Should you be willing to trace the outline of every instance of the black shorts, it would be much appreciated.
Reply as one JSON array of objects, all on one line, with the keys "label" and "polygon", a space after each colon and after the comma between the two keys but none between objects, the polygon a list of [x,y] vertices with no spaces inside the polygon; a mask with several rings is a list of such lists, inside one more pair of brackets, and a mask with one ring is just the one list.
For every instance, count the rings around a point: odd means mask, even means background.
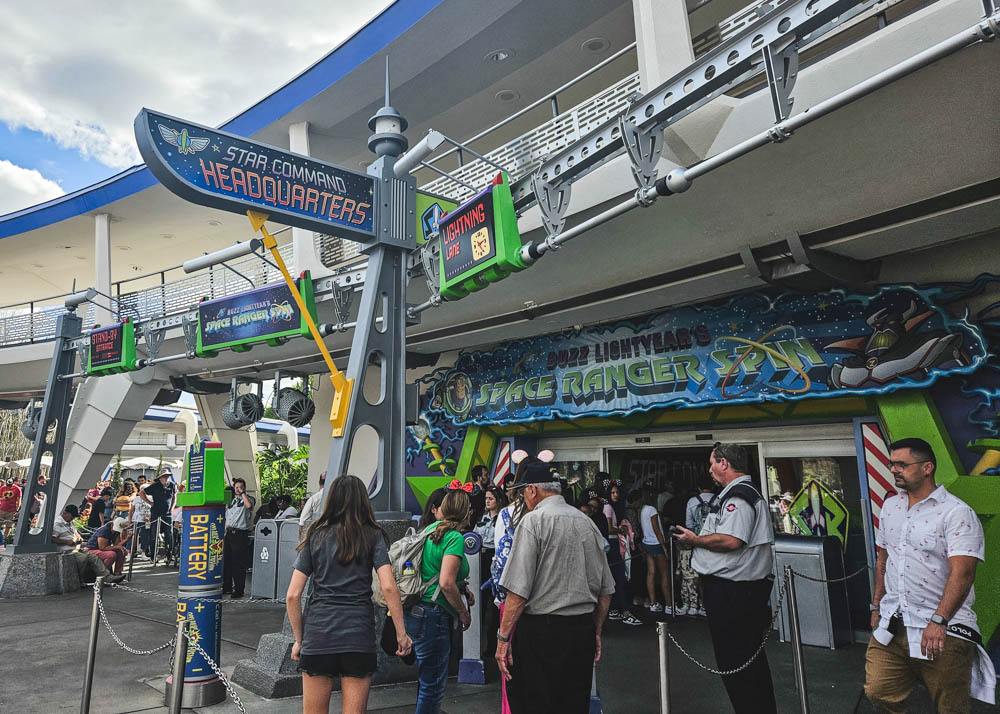
[{"label": "black shorts", "polygon": [[376,653],[345,652],[328,654],[301,654],[297,671],[313,676],[365,678],[374,674],[377,669]]}]

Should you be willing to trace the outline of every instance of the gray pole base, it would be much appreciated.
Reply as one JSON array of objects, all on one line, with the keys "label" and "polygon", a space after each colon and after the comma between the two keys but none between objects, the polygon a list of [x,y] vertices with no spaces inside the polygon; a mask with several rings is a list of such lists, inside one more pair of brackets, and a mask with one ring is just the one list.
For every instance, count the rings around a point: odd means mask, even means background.
[{"label": "gray pole base", "polygon": [[[302,694],[301,676],[297,670],[297,663],[291,660],[290,656],[294,638],[286,615],[282,632],[265,634],[260,639],[255,657],[238,662],[231,678],[233,682],[258,695],[269,699],[298,696]],[[404,665],[399,658],[387,656],[377,644],[385,619],[385,609],[376,607],[376,649],[378,670],[373,677],[372,684],[382,684],[417,680],[417,667]],[[407,519],[380,520],[379,524],[388,532],[389,544],[402,537],[413,522]],[[339,689],[339,679],[334,679],[334,690]],[[303,608],[307,606],[308,594],[303,600]]]},{"label": "gray pole base", "polygon": [[74,559],[57,552],[45,553],[8,553],[0,554],[0,598],[23,598],[75,592],[81,589],[79,570]]},{"label": "gray pole base", "polygon": [[[226,699],[227,693],[224,683],[218,679],[203,683],[188,683],[183,685],[182,702],[182,707],[186,709],[197,708],[220,703]],[[172,700],[173,683],[171,677],[167,677],[165,684],[164,706],[170,707]]]}]

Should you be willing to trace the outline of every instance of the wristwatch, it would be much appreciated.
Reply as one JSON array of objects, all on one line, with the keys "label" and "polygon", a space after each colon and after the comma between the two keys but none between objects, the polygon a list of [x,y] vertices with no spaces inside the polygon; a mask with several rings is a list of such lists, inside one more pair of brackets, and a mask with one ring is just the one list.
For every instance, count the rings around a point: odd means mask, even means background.
[{"label": "wristwatch", "polygon": [[499,630],[497,632],[497,639],[501,642],[508,643],[512,640],[511,639],[510,637],[506,637],[501,634]]},{"label": "wristwatch", "polygon": [[935,624],[946,627],[948,624],[949,620],[938,614],[935,613],[931,616],[930,621]]},{"label": "wristwatch", "polygon": [[875,603],[871,603],[873,604],[870,604],[870,611],[873,612],[879,612],[880,610],[880,604]]}]

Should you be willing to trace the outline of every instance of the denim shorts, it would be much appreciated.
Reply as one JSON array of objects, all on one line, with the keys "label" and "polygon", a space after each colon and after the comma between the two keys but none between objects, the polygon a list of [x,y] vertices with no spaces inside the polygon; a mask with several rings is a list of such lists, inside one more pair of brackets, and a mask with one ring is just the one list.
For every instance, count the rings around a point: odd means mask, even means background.
[{"label": "denim shorts", "polygon": [[313,676],[343,677],[364,678],[371,676],[377,669],[376,653],[346,652],[340,653],[316,654],[300,654],[298,671]]},{"label": "denim shorts", "polygon": [[665,554],[662,546],[658,544],[653,545],[642,543],[642,547],[645,553],[650,556],[654,557],[659,556],[664,556]]}]

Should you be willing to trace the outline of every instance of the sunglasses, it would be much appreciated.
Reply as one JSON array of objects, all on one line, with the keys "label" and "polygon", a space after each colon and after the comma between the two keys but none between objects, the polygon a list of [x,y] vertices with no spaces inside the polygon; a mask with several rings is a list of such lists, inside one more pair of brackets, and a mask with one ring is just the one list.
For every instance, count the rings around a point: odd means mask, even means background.
[{"label": "sunglasses", "polygon": [[901,471],[910,466],[925,463],[927,463],[931,460],[923,460],[919,461],[910,462],[896,461],[889,461],[888,466],[890,470],[897,469]]}]

